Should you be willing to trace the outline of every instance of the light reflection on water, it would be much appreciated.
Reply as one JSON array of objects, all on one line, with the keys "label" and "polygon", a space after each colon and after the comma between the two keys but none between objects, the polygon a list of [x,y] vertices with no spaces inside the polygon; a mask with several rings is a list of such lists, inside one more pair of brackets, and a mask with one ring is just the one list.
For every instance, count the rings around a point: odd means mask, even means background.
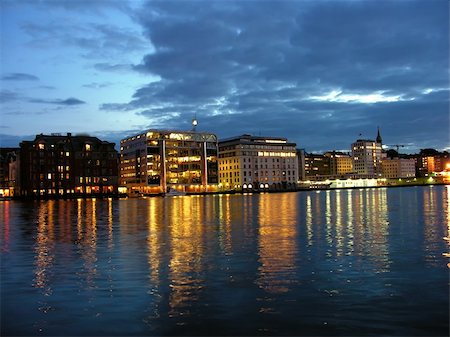
[{"label": "light reflection on water", "polygon": [[376,334],[399,335],[438,335],[448,332],[448,268],[450,225],[450,186],[434,186],[421,188],[371,189],[249,195],[225,195],[117,200],[89,200],[24,202],[6,201],[0,203],[2,271],[1,292],[2,334],[85,335],[250,335],[266,334],[289,335],[359,335]]}]

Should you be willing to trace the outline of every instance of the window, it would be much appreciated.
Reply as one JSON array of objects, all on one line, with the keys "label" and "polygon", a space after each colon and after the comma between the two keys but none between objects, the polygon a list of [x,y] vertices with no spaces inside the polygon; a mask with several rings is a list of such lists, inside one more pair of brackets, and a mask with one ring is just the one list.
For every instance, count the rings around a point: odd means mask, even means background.
[{"label": "window", "polygon": [[39,143],[38,145],[38,149],[43,150],[45,149],[45,144],[43,143]]},{"label": "window", "polygon": [[85,151],[91,151],[91,145],[89,144],[85,144]]}]

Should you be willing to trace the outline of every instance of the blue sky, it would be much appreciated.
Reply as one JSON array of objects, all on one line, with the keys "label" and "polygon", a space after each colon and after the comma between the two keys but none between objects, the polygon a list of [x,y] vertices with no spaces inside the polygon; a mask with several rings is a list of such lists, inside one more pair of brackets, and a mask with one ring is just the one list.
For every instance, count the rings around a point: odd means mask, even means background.
[{"label": "blue sky", "polygon": [[405,144],[404,152],[415,152],[422,148],[449,149],[449,1],[245,1],[72,1],[4,1],[0,2],[1,16],[0,109],[0,146],[17,146],[22,139],[33,139],[37,133],[87,133],[117,143],[122,138],[149,128],[189,130],[194,114],[199,120],[198,130],[215,132],[221,138],[247,133],[256,135],[283,136],[309,151],[349,150],[352,142],[361,136],[374,139],[379,125],[385,144]]}]

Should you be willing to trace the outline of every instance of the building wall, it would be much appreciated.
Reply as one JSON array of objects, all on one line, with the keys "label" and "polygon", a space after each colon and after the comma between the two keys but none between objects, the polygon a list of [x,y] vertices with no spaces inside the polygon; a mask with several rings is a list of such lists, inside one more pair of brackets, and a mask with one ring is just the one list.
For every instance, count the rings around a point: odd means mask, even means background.
[{"label": "building wall", "polygon": [[19,151],[19,148],[0,148],[0,196],[7,197],[14,196],[15,188],[17,179],[16,178],[16,169],[17,155]]},{"label": "building wall", "polygon": [[362,175],[376,178],[381,176],[382,172],[381,162],[382,152],[382,148],[381,144],[371,140],[357,140],[352,146],[353,170],[358,174]]},{"label": "building wall", "polygon": [[315,177],[330,176],[331,172],[330,158],[324,155],[320,154],[305,154],[305,173],[306,179]]},{"label": "building wall", "polygon": [[324,155],[330,159],[330,172],[331,176],[335,176],[344,175],[348,173],[353,173],[353,161],[352,157],[348,154],[342,152],[332,151],[330,152],[326,152]]},{"label": "building wall", "polygon": [[165,193],[171,188],[188,192],[196,192],[213,191],[217,189],[218,181],[218,155],[217,138],[214,134],[206,133],[159,130],[149,130],[143,133],[121,140],[120,177],[120,185],[127,187],[128,191],[148,194]]},{"label": "building wall", "polygon": [[397,158],[391,159],[387,159],[387,158],[383,160],[382,164],[383,178],[414,178],[416,174],[415,163],[414,159]]},{"label": "building wall", "polygon": [[294,143],[288,143],[287,138],[263,137],[256,137],[249,135],[243,135],[228,139],[219,142],[219,181],[223,189],[286,189],[295,187],[298,179],[298,162]]},{"label": "building wall", "polygon": [[113,143],[102,141],[95,137],[83,136],[73,136],[69,134],[62,136],[58,134],[46,135],[36,135],[35,141],[25,141],[20,144],[19,165],[19,192],[20,196],[37,197],[65,197],[73,195],[117,194],[118,172],[118,156]]}]

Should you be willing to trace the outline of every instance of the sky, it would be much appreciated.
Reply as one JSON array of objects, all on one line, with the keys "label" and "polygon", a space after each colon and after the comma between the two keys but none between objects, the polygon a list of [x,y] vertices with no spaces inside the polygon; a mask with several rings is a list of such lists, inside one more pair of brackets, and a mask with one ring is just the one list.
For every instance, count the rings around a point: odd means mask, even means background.
[{"label": "sky", "polygon": [[387,149],[402,144],[401,151],[412,154],[423,148],[450,149],[449,130],[449,24],[450,0],[412,1],[327,0],[263,1],[206,1],[46,0],[1,0],[0,5],[0,146],[18,146],[21,140],[32,140],[38,133],[89,134],[118,144],[120,139],[151,129],[190,130],[193,117],[198,119],[197,131],[217,133],[219,139],[245,134],[260,136],[286,137],[308,152],[335,150],[350,151],[351,143],[360,138],[375,139],[378,126]]}]

